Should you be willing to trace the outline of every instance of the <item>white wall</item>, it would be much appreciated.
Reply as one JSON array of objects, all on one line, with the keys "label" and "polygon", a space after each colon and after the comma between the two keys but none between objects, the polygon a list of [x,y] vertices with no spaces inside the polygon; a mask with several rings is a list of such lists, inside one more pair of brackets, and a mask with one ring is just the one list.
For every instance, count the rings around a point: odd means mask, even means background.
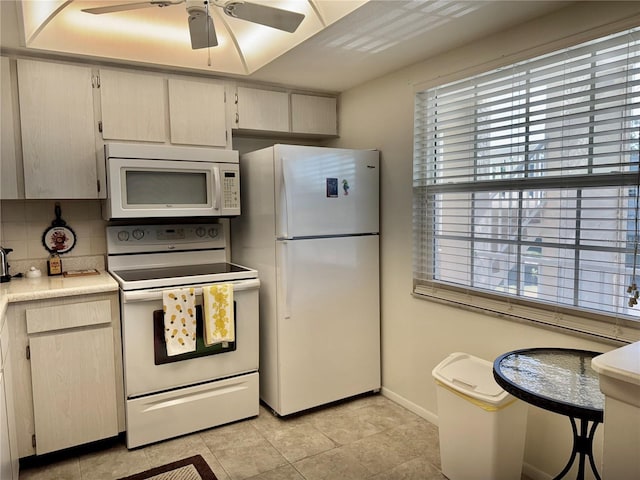
[{"label": "white wall", "polygon": [[[449,353],[461,351],[490,360],[512,349],[538,346],[556,346],[603,351],[611,350],[612,345],[505,319],[496,318],[412,297],[412,160],[413,98],[416,87],[436,84],[575,43],[640,24],[640,2],[584,2],[516,28],[488,38],[378,79],[343,93],[340,108],[340,138],[334,145],[355,148],[375,148],[381,150],[381,243],[383,371],[383,392],[427,418],[437,422],[436,390],[430,371]],[[571,430],[568,418],[532,407],[529,411],[525,456],[525,473],[534,478],[551,478],[561,470],[569,457]],[[596,463],[601,464],[602,426],[596,436]]]}]

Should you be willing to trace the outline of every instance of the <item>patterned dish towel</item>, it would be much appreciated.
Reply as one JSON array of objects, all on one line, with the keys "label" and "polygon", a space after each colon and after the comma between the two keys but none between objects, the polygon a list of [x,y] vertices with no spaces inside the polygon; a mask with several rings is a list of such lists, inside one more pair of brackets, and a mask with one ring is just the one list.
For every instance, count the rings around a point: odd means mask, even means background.
[{"label": "patterned dish towel", "polygon": [[235,337],[233,299],[233,284],[214,284],[203,288],[204,319],[205,341],[206,346],[226,342],[235,342]]},{"label": "patterned dish towel", "polygon": [[163,291],[163,300],[165,339],[167,350],[167,355],[170,356],[191,352],[196,350],[196,323],[195,300],[195,292],[194,288],[184,288],[171,290]]}]

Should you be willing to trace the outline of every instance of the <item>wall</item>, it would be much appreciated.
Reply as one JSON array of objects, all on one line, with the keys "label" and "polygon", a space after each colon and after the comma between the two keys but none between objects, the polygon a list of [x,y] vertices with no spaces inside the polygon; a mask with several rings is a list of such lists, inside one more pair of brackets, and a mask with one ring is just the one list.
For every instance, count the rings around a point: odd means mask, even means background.
[{"label": "wall", "polygon": [[[382,334],[383,392],[428,419],[437,422],[436,388],[430,371],[451,352],[461,351],[490,360],[507,351],[534,346],[556,346],[603,351],[611,350],[612,345],[511,320],[496,318],[412,297],[412,157],[413,99],[416,88],[437,84],[514,61],[636,25],[640,25],[640,3],[612,2],[585,2],[509,31],[489,37],[342,93],[339,118],[341,138],[334,145],[355,148],[375,148],[381,150],[381,218]],[[525,473],[535,479],[550,479],[564,467],[571,449],[571,427],[567,418],[530,406],[525,451]],[[601,465],[602,431],[600,426],[596,436],[596,460]],[[575,471],[566,478],[575,477]]]},{"label": "wall", "polygon": [[[46,260],[49,254],[42,243],[43,234],[55,218],[55,200],[2,200],[0,208],[2,247],[14,249],[9,255],[10,271],[12,275],[23,273],[31,266],[35,266],[46,272]],[[61,217],[76,234],[76,242],[73,249],[61,255],[64,270],[87,268],[104,268],[104,257],[106,250],[105,228],[106,222],[102,220],[100,200],[60,200]]]}]

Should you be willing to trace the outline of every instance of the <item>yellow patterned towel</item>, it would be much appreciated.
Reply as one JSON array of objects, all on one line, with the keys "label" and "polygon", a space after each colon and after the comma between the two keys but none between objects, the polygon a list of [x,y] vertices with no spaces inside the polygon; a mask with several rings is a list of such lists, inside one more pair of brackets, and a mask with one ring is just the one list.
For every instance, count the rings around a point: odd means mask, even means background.
[{"label": "yellow patterned towel", "polygon": [[195,300],[195,292],[194,288],[184,288],[171,290],[163,291],[163,300],[165,339],[167,350],[167,355],[171,356],[189,352],[196,350],[196,323]]},{"label": "yellow patterned towel", "polygon": [[211,345],[224,342],[235,342],[234,318],[233,301],[233,284],[214,284],[203,288],[204,321],[205,339],[205,345]]}]

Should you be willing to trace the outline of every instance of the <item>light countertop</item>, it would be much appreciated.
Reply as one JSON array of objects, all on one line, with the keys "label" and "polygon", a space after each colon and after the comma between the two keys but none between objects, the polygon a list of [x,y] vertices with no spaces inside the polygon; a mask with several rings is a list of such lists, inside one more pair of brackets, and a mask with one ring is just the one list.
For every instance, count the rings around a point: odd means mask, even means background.
[{"label": "light countertop", "polygon": [[61,297],[117,291],[119,284],[105,271],[100,271],[98,275],[92,275],[73,277],[56,276],[52,277],[45,275],[38,278],[13,278],[10,282],[0,283],[0,314],[4,312],[8,303],[19,302]]},{"label": "light countertop", "polygon": [[600,375],[604,375],[622,381],[637,385],[640,385],[640,342],[636,342],[617,349],[616,349],[595,357],[592,361],[593,369],[597,371]]}]

